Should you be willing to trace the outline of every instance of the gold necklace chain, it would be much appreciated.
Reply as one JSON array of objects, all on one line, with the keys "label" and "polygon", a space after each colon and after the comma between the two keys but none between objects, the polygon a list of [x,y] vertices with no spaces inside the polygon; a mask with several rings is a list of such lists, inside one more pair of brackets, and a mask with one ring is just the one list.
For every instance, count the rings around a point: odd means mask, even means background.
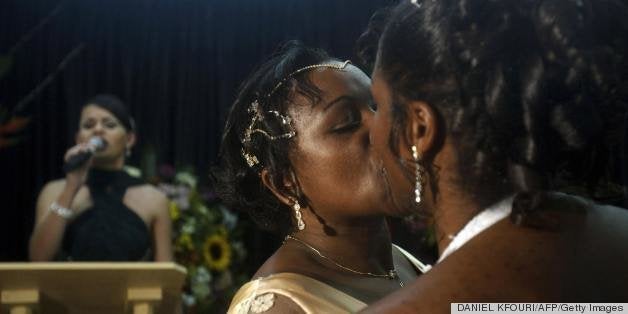
[{"label": "gold necklace chain", "polygon": [[369,272],[362,272],[348,267],[343,265],[328,257],[321,253],[320,251],[309,244],[297,238],[290,235],[286,235],[285,241],[290,239],[296,241],[317,254],[320,257],[332,263],[338,267],[349,272],[361,275],[382,278],[386,278],[392,280],[397,279],[401,287],[405,286],[403,282],[400,278],[395,268],[388,270],[388,274],[377,274]]}]

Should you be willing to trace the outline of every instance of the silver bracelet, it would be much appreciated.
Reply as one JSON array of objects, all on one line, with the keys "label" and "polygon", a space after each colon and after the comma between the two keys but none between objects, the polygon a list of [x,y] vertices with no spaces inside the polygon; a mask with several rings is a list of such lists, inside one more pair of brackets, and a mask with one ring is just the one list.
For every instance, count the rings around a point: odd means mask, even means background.
[{"label": "silver bracelet", "polygon": [[71,209],[64,207],[60,206],[56,201],[50,205],[49,210],[54,213],[65,219],[68,219],[72,217],[74,213]]}]

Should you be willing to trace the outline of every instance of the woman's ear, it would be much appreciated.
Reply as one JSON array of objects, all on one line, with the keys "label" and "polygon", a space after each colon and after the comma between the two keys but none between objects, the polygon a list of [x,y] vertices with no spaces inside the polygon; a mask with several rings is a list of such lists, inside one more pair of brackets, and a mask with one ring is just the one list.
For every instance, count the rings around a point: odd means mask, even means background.
[{"label": "woman's ear", "polygon": [[127,139],[125,147],[130,148],[134,146],[136,142],[136,136],[135,132],[129,132],[127,135]]},{"label": "woman's ear", "polygon": [[260,174],[261,180],[266,187],[274,194],[277,199],[288,206],[292,206],[294,203],[294,198],[295,192],[288,192],[292,190],[296,190],[296,182],[294,182],[294,176],[292,176],[292,179],[288,178],[282,178],[281,183],[282,181],[283,186],[278,186],[275,184],[275,180],[273,180],[272,176],[266,168],[263,168]]},{"label": "woman's ear", "polygon": [[406,143],[410,146],[416,145],[418,150],[423,154],[434,149],[437,144],[437,139],[439,127],[439,122],[436,111],[428,103],[421,101],[407,101],[408,119],[405,134]]}]

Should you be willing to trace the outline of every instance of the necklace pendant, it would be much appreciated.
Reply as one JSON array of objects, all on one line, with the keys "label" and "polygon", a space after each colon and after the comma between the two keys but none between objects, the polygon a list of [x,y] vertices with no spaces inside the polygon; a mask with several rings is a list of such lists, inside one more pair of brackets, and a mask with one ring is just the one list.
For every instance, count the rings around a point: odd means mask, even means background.
[{"label": "necklace pendant", "polygon": [[395,269],[392,269],[388,271],[388,278],[392,280],[398,278],[398,275]]}]

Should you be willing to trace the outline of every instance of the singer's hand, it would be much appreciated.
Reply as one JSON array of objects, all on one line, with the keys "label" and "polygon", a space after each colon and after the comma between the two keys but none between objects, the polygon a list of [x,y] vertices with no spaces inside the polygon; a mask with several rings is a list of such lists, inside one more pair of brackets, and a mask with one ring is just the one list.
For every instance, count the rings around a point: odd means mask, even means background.
[{"label": "singer's hand", "polygon": [[[93,156],[91,156],[84,164],[77,168],[73,170],[66,173],[66,184],[70,185],[74,187],[79,188],[84,184],[87,178],[88,169],[91,167]],[[88,143],[81,143],[69,148],[64,157],[64,162],[67,162],[71,157],[83,152],[86,152],[90,150]]]}]

